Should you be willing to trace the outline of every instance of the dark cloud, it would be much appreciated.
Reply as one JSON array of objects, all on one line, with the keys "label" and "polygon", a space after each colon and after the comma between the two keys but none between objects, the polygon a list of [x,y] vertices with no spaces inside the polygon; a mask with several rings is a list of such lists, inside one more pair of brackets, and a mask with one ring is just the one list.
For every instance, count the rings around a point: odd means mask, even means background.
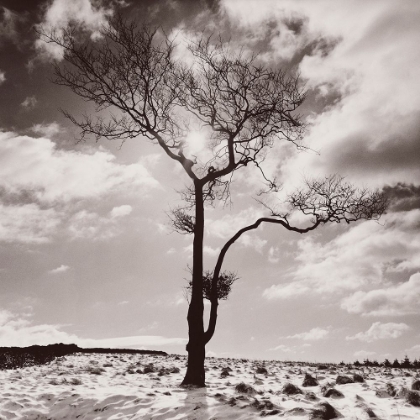
[{"label": "dark cloud", "polygon": [[[0,128],[7,130],[19,130],[27,128],[40,121],[62,120],[50,96],[57,94],[57,89],[50,86],[51,66],[47,63],[34,59],[38,53],[34,46],[38,35],[35,30],[36,26],[44,20],[46,10],[53,4],[53,0],[2,0],[0,8],[0,72],[5,75],[6,80],[1,84],[0,107]],[[160,26],[169,32],[172,28],[182,25],[189,27],[204,27],[209,20],[209,16],[217,14],[219,7],[219,0],[167,0],[163,1],[151,0],[127,1],[113,0],[91,1],[96,5],[101,5],[107,9],[111,8],[125,16],[139,21],[144,20],[153,25]],[[22,118],[22,113],[25,109],[20,106],[29,97],[36,97],[39,103],[43,102],[43,107],[35,107]]]},{"label": "dark cloud", "polygon": [[390,210],[396,212],[403,211],[407,211],[420,208],[420,185],[417,186],[413,184],[398,183],[392,187],[388,185],[383,188],[383,192],[386,194],[389,199],[390,205]]},{"label": "dark cloud", "polygon": [[24,14],[31,13],[38,10],[41,6],[47,3],[50,3],[50,1],[44,0],[2,0],[2,6],[10,10],[15,12]]},{"label": "dark cloud", "polygon": [[[420,111],[409,115],[394,128],[392,133],[385,135],[379,133],[371,132],[367,134],[366,131],[355,134],[346,138],[339,142],[330,149],[325,157],[333,170],[338,172],[343,170],[355,172],[368,175],[372,173],[386,173],[391,171],[410,172],[420,168]],[[374,145],[377,141],[377,137],[382,138],[378,145]]]},{"label": "dark cloud", "polygon": [[220,0],[166,0],[162,1],[150,0],[139,0],[141,1],[128,2],[128,5],[116,8],[125,16],[143,21],[153,25],[157,25],[169,30],[177,26],[182,25],[194,28],[205,25],[208,20],[209,15],[214,15],[218,13],[220,6]]}]

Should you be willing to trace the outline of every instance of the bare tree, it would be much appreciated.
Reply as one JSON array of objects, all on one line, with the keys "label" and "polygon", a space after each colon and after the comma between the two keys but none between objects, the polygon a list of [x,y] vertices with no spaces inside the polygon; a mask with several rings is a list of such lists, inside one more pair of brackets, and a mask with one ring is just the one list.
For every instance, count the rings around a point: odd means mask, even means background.
[{"label": "bare tree", "polygon": [[[295,111],[303,102],[305,97],[297,78],[260,64],[257,57],[230,51],[221,43],[212,44],[209,39],[188,46],[195,63],[189,67],[173,58],[174,45],[158,31],[126,21],[118,16],[101,30],[102,39],[84,42],[76,28],[43,33],[45,41],[60,46],[64,51],[64,64],[55,66],[55,83],[68,87],[83,99],[95,103],[98,117],[85,116],[80,120],[65,113],[81,130],[81,138],[87,135],[122,140],[143,136],[158,144],[169,158],[180,163],[192,184],[183,194],[186,203],[185,207],[175,209],[171,216],[173,227],[179,232],[193,235],[193,259],[190,302],[187,316],[189,331],[187,372],[183,381],[184,385],[205,386],[204,362],[206,345],[214,334],[219,298],[226,298],[237,275],[222,272],[223,261],[228,250],[241,235],[266,223],[276,224],[298,233],[306,233],[328,222],[350,222],[362,219],[378,219],[385,209],[387,201],[377,192],[360,191],[347,184],[337,175],[318,181],[308,181],[305,189],[292,194],[287,201],[291,211],[297,210],[312,217],[307,227],[297,227],[289,223],[290,213],[281,213],[267,206],[270,214],[239,230],[223,247],[212,272],[205,272],[203,266],[203,241],[206,204],[229,199],[231,181],[236,171],[248,165],[254,165],[260,172],[269,192],[277,189],[275,179],[270,179],[264,171],[264,156],[277,141],[291,142],[299,148],[304,130],[302,119]],[[191,120],[199,121],[202,128],[209,131],[208,147],[212,157],[204,162],[187,154],[185,141]],[[208,328],[204,330],[204,298],[211,300],[211,310]],[[102,116],[105,109],[110,109],[108,119]]]}]

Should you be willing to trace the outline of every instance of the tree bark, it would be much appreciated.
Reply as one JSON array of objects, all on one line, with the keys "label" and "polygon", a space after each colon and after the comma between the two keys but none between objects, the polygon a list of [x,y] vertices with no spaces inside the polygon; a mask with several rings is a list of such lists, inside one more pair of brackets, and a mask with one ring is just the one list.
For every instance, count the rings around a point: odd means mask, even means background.
[{"label": "tree bark", "polygon": [[187,345],[188,361],[187,372],[181,385],[191,385],[201,387],[205,387],[205,372],[204,368],[205,354],[204,321],[203,320],[204,309],[203,296],[203,248],[204,226],[204,205],[202,184],[195,180],[195,224],[193,246],[192,294],[187,317],[189,332],[189,341]]}]

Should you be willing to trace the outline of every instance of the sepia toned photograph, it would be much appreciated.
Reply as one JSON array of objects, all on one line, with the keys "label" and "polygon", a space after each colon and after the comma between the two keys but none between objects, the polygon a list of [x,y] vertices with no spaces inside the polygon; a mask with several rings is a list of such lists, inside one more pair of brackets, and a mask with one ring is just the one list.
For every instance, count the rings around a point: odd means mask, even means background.
[{"label": "sepia toned photograph", "polygon": [[117,420],[244,420],[264,417],[303,420],[420,420],[420,1],[411,0],[0,0],[0,420]]}]

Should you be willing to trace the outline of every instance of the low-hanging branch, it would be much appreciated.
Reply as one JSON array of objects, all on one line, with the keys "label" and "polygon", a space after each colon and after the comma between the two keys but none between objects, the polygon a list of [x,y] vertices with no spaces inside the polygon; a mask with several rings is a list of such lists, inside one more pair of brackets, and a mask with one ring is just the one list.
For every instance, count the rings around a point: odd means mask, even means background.
[{"label": "low-hanging branch", "polygon": [[281,225],[288,230],[302,234],[316,229],[319,225],[329,223],[349,223],[363,219],[368,220],[377,220],[385,211],[387,207],[387,197],[382,193],[378,191],[371,192],[366,189],[358,189],[345,182],[343,176],[333,175],[320,180],[306,181],[306,189],[297,191],[290,195],[287,201],[292,210],[297,210],[306,215],[312,216],[309,226],[299,227],[291,225],[289,221],[290,213],[282,214],[265,205],[271,212],[270,217],[261,217],[251,224],[240,229],[225,243],[220,252],[213,272],[211,302],[212,304],[208,328],[205,334],[206,344],[214,334],[217,316],[218,296],[218,282],[224,259],[230,247],[245,233],[258,228],[261,224],[266,223]]}]

